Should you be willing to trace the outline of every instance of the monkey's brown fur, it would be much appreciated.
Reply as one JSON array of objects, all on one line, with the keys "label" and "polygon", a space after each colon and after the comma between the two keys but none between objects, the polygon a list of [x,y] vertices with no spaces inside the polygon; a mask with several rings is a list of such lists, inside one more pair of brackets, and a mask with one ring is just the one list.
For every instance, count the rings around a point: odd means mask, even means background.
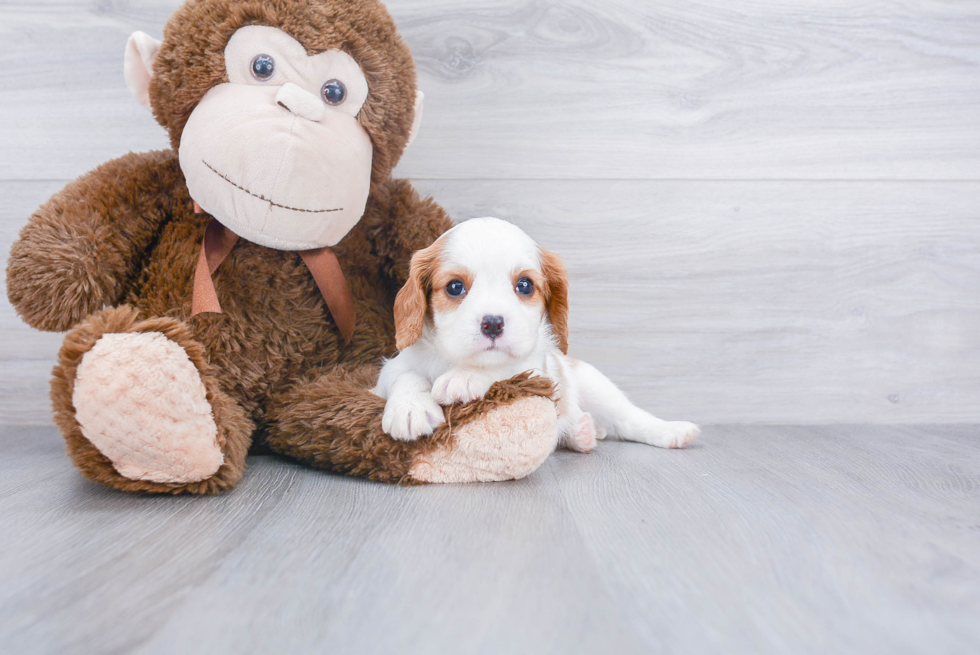
[{"label": "monkey's brown fur", "polygon": [[[432,243],[451,224],[445,212],[430,199],[422,200],[406,181],[389,178],[404,148],[413,118],[415,74],[411,56],[383,5],[373,0],[264,0],[260,1],[190,0],[170,19],[149,90],[156,119],[168,130],[175,150],[128,155],[108,163],[70,184],[36,212],[10,253],[7,280],[9,299],[27,323],[42,330],[70,331],[61,350],[52,385],[55,418],[66,439],[70,458],[88,478],[128,491],[214,493],[233,487],[243,474],[247,450],[259,444],[319,467],[387,482],[413,483],[409,471],[414,461],[453,440],[446,425],[431,438],[409,443],[393,441],[379,427],[384,401],[368,392],[381,357],[394,354],[393,299],[406,279],[411,253]],[[374,144],[372,190],[363,218],[334,249],[356,300],[357,325],[352,342],[345,345],[305,264],[296,253],[273,250],[241,240],[213,277],[224,313],[190,316],[193,272],[209,215],[196,215],[175,152],[190,112],[211,87],[226,80],[223,49],[235,30],[248,24],[276,26],[297,39],[312,55],[335,47],[347,51],[360,63],[371,90],[359,118]],[[168,484],[126,479],[82,434],[71,402],[76,373],[84,354],[107,332],[161,332],[184,348],[202,377],[226,461],[212,478],[191,484]],[[550,383],[524,377],[495,387],[483,402],[450,412],[455,430],[495,407],[529,396],[550,395]]]}]

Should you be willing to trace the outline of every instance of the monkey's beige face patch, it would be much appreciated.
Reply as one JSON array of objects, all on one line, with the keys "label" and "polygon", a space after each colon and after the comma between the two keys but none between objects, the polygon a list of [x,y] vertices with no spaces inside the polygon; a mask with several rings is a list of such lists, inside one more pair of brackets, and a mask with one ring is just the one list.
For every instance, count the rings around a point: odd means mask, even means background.
[{"label": "monkey's beige face patch", "polygon": [[370,189],[373,153],[371,139],[356,118],[368,94],[368,85],[359,65],[346,53],[335,50],[309,57],[300,43],[276,27],[251,26],[239,29],[226,46],[225,57],[229,81],[211,89],[193,111],[182,134],[178,157],[192,198],[230,230],[250,241],[281,250],[301,250],[336,245],[362,217]]}]

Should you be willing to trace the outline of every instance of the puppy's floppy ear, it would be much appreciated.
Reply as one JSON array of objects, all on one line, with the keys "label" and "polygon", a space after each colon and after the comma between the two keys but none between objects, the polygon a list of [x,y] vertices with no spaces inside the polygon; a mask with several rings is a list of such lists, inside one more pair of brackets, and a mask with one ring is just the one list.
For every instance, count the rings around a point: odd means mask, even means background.
[{"label": "puppy's floppy ear", "polygon": [[414,253],[411,260],[408,280],[396,297],[394,305],[394,315],[396,330],[396,346],[400,352],[415,343],[422,335],[428,307],[428,299],[432,274],[442,250],[440,240],[432,245]]},{"label": "puppy's floppy ear", "polygon": [[568,277],[566,269],[560,256],[543,249],[540,249],[540,262],[542,273],[545,278],[547,287],[545,291],[546,297],[546,308],[549,320],[558,343],[559,348],[563,354],[567,354],[568,344]]}]

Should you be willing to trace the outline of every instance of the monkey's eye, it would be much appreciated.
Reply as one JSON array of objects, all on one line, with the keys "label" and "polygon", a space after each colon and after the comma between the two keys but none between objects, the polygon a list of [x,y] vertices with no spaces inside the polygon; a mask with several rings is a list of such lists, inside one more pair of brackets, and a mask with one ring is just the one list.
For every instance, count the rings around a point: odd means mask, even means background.
[{"label": "monkey's eye", "polygon": [[340,105],[346,99],[347,93],[345,85],[337,79],[333,79],[326,82],[321,89],[321,95],[326,103],[333,106]]},{"label": "monkey's eye", "polygon": [[445,290],[448,295],[454,297],[458,297],[463,295],[466,291],[465,286],[463,282],[459,280],[453,280],[446,285]]},{"label": "monkey's eye", "polygon": [[534,290],[534,286],[532,281],[526,277],[522,277],[517,281],[516,288],[516,292],[522,295],[528,296],[532,294]]},{"label": "monkey's eye", "polygon": [[258,81],[267,81],[275,75],[275,61],[271,56],[264,54],[260,54],[253,59],[251,65],[251,73]]}]

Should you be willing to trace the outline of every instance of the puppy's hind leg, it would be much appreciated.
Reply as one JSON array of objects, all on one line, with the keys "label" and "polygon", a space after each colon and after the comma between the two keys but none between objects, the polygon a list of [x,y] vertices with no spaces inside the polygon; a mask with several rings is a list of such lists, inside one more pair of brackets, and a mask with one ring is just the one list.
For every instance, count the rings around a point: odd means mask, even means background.
[{"label": "puppy's hind leg", "polygon": [[579,411],[578,413],[560,416],[558,424],[559,428],[559,446],[579,452],[586,453],[590,452],[595,448],[597,440],[604,438],[606,432],[597,424],[589,413]]},{"label": "puppy's hind leg", "polygon": [[694,440],[701,432],[696,424],[680,421],[665,421],[650,414],[632,404],[623,392],[593,366],[577,360],[570,360],[569,371],[578,390],[578,401],[584,411],[589,412],[599,428],[600,435],[603,429],[610,438],[639,442],[663,448],[682,448]]}]

